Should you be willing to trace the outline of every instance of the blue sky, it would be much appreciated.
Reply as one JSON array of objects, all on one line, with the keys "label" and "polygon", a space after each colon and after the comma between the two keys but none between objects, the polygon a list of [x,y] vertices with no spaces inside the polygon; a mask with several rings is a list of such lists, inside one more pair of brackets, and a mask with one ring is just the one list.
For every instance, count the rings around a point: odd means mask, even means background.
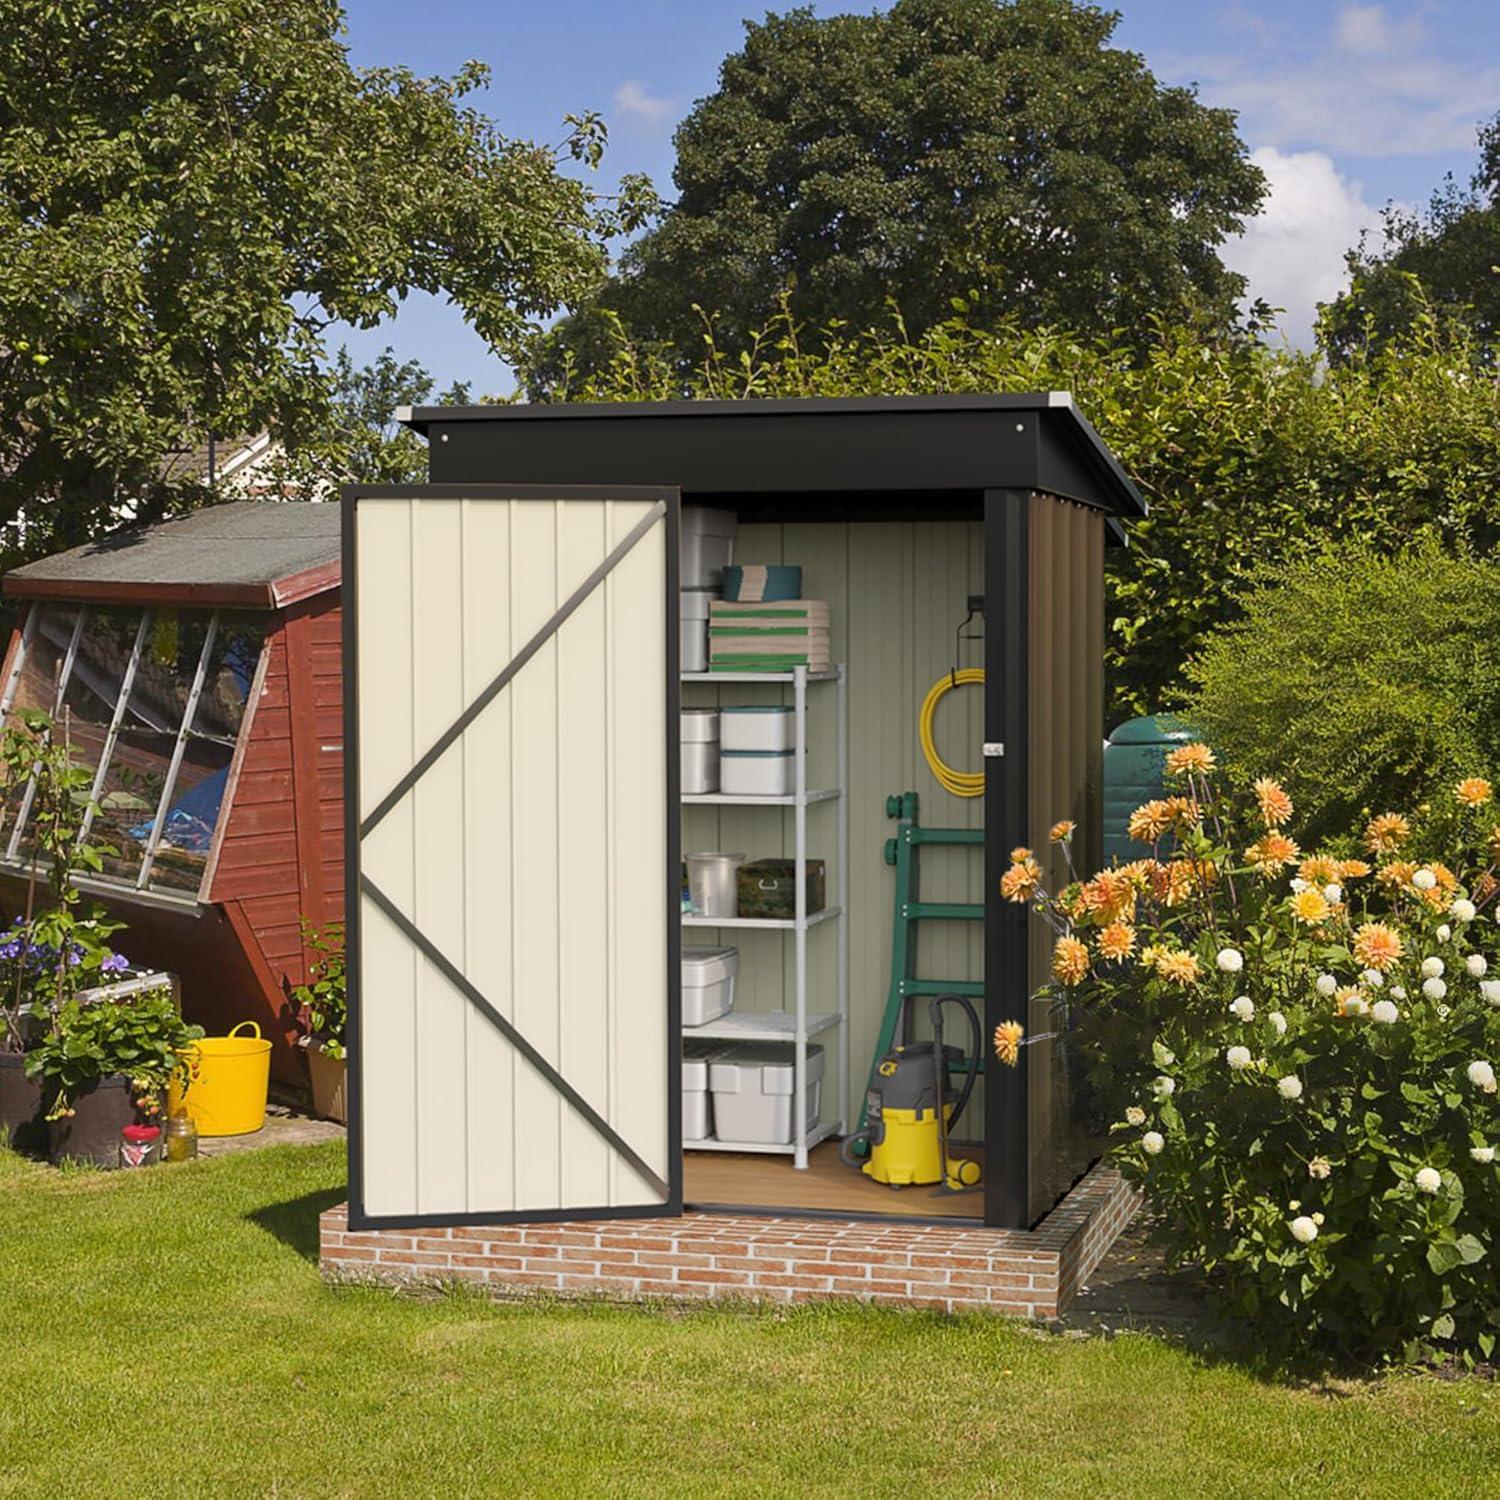
[{"label": "blue sky", "polygon": [[[1273,184],[1268,207],[1224,257],[1251,278],[1252,291],[1285,308],[1286,335],[1305,345],[1315,305],[1343,285],[1342,255],[1388,200],[1420,204],[1448,170],[1466,179],[1475,162],[1474,127],[1500,109],[1500,0],[1391,0],[1387,3],[1347,3],[1341,0],[1117,0],[1123,17],[1115,43],[1141,53],[1163,82],[1197,84],[1205,102],[1238,110],[1241,135]],[[565,112],[598,109],[611,125],[611,144],[599,180],[606,189],[620,171],[645,171],[669,194],[673,127],[697,98],[713,91],[720,61],[740,44],[744,16],[761,17],[767,7],[734,0],[579,0],[547,6],[532,0],[347,0],[348,43],[356,65],[404,64],[424,73],[452,73],[469,57],[491,64],[494,82],[478,102],[507,135],[557,142]],[[464,378],[484,392],[511,389],[510,373],[465,326],[455,308],[414,296],[393,323],[346,337],[354,354],[367,360],[389,343],[401,357],[421,359],[441,383]],[[878,8],[851,1],[813,6],[823,14]]]}]

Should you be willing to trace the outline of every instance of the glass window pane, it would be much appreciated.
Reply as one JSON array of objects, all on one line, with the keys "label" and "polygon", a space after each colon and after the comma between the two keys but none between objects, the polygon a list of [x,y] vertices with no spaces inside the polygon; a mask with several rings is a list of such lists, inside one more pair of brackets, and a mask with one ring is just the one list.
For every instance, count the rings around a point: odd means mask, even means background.
[{"label": "glass window pane", "polygon": [[[150,887],[172,890],[195,890],[200,885],[217,822],[222,811],[230,766],[264,638],[264,616],[221,612],[200,696],[152,867]],[[208,620],[192,621],[184,612],[178,631],[178,677],[183,705],[190,691]],[[142,836],[150,837],[149,821]]]},{"label": "glass window pane", "polygon": [[56,689],[78,614],[78,607],[71,604],[48,604],[38,607],[37,619],[19,678],[13,707],[39,709],[52,713],[55,707]]}]

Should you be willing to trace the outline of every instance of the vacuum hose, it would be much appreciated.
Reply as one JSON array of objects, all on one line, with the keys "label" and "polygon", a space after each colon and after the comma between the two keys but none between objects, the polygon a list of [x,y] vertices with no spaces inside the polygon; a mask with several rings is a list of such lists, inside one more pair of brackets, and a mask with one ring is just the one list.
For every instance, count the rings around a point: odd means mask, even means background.
[{"label": "vacuum hose", "polygon": [[985,674],[982,668],[965,668],[939,678],[928,692],[921,709],[919,719],[919,732],[922,751],[933,776],[944,790],[957,797],[974,797],[984,794],[985,772],[965,772],[956,770],[943,761],[937,751],[933,734],[933,723],[937,705],[943,696],[957,686],[984,683]]},{"label": "vacuum hose", "polygon": [[975,1007],[967,997],[954,994],[937,996],[931,1003],[930,1011],[936,1039],[935,1052],[939,1055],[941,1072],[946,1075],[946,1062],[942,1059],[940,1008],[946,1004],[955,1004],[961,1007],[969,1021],[971,1046],[969,1050],[970,1065],[957,1101],[947,1123],[947,1129],[951,1131],[967,1106],[975,1084],[982,1047],[982,1030]]}]

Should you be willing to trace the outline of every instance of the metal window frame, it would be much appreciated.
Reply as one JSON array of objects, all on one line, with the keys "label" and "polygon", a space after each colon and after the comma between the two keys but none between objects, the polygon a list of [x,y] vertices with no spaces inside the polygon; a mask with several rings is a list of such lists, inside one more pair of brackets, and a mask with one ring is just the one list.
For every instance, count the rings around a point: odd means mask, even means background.
[{"label": "metal window frame", "polygon": [[143,608],[132,650],[120,682],[114,707],[90,791],[90,798],[81,827],[80,841],[86,839],[92,827],[98,803],[113,755],[119,732],[133,689],[135,676],[154,612],[149,608]]},{"label": "metal window frame", "polygon": [[[676,754],[681,702],[679,643],[679,537],[681,493],[676,486],[520,485],[475,483],[389,486],[345,486],[341,491],[343,576],[344,843],[346,891],[345,942],[348,995],[348,1207],[350,1228],[361,1230],[680,1217],[684,1211],[681,1079],[680,756]],[[359,1062],[362,1046],[360,932],[361,896],[368,888],[360,860],[363,835],[373,825],[370,818],[361,821],[359,763],[357,518],[359,501],[420,498],[498,501],[525,500],[651,500],[663,503],[664,513],[654,519],[664,526],[665,589],[663,602],[666,693],[665,903],[667,964],[667,1175],[665,1201],[636,1205],[584,1206],[534,1210],[475,1210],[450,1213],[368,1214],[364,1206],[364,1096]],[[553,618],[554,627],[576,608],[584,596],[575,592]],[[492,685],[487,701],[514,675],[509,666]],[[535,637],[520,649],[527,656],[539,645]],[[490,1006],[475,1007],[489,1019]],[[460,720],[458,732],[468,723],[471,714]],[[609,570],[595,570],[595,583]]]}]

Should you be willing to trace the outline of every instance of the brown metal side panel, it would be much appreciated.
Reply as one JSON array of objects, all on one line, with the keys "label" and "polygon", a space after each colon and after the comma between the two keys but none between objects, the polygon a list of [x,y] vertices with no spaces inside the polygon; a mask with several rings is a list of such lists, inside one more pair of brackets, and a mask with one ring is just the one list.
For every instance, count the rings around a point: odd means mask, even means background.
[{"label": "brown metal side panel", "polygon": [[[288,845],[295,861],[300,912],[311,924],[322,925],[328,918],[325,899],[324,860],[319,810],[319,775],[320,741],[313,655],[315,641],[311,608],[304,605],[288,610],[286,620],[288,695],[292,773],[293,834]],[[305,952],[304,961],[311,961],[312,953]]]}]

